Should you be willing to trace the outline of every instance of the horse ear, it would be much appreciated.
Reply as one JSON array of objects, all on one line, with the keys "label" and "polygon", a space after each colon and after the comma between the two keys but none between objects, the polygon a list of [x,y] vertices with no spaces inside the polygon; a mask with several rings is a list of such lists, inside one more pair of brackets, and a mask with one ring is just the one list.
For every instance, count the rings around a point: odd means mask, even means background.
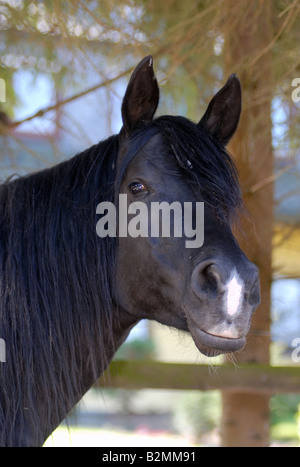
[{"label": "horse ear", "polygon": [[226,146],[236,130],[240,117],[242,102],[242,97],[240,81],[235,74],[232,74],[223,88],[218,91],[211,101],[204,115],[198,124],[201,125],[224,146]]},{"label": "horse ear", "polygon": [[129,134],[139,122],[150,122],[154,115],[158,105],[159,99],[159,90],[158,85],[153,68],[153,60],[152,56],[147,56],[138,64],[131,77],[125,93],[122,105],[122,118],[125,131]]}]

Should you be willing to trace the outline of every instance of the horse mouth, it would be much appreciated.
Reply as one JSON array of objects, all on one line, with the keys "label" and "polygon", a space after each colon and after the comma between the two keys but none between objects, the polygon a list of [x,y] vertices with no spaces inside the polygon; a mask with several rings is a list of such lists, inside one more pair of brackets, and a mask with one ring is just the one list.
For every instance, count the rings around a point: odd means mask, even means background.
[{"label": "horse mouth", "polygon": [[207,356],[216,356],[227,353],[235,352],[241,350],[245,346],[246,342],[246,337],[235,338],[223,337],[215,335],[208,333],[200,328],[194,327],[190,332],[196,345],[200,352]]}]

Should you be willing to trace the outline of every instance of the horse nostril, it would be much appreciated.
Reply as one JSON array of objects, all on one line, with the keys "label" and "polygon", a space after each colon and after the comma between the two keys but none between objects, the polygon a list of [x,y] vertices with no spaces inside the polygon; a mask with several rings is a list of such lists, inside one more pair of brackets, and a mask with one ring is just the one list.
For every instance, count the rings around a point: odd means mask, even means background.
[{"label": "horse nostril", "polygon": [[248,301],[251,306],[258,306],[258,305],[260,302],[261,297],[260,296],[260,285],[259,278],[257,275],[257,277],[252,288],[250,292]]},{"label": "horse nostril", "polygon": [[197,265],[192,274],[192,278],[191,282],[192,288],[195,294],[201,298],[204,295],[208,295],[212,298],[216,297],[220,294],[225,292],[225,287],[224,283],[222,279],[222,274],[220,268],[217,264],[210,261],[206,261]]},{"label": "horse nostril", "polygon": [[206,267],[202,274],[206,282],[208,289],[212,291],[218,291],[221,287],[221,278],[215,266],[216,265],[211,265],[207,267]]}]

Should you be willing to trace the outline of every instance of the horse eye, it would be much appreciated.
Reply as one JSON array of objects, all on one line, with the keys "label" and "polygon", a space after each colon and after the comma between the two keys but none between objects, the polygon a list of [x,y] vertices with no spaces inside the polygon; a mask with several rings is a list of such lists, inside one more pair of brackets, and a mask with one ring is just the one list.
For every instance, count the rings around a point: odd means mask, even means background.
[{"label": "horse eye", "polygon": [[133,194],[137,194],[142,192],[146,192],[148,191],[146,187],[143,183],[139,182],[133,182],[129,184],[129,188]]}]

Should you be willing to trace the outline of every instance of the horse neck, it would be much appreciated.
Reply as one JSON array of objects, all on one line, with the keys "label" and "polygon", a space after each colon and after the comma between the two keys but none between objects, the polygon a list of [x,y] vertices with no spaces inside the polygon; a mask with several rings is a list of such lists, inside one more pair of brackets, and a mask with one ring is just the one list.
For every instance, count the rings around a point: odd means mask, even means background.
[{"label": "horse neck", "polygon": [[[35,412],[34,419],[31,419],[32,413],[30,413],[28,407],[21,406],[15,415],[13,425],[8,427],[13,433],[9,440],[0,442],[0,445],[7,446],[20,446],[31,447],[42,446],[47,439],[66,417],[69,413],[107,368],[116,351],[126,339],[131,329],[136,323],[124,312],[118,309],[114,309],[112,314],[116,317],[112,322],[112,329],[103,331],[112,333],[114,337],[113,343],[110,339],[110,345],[105,348],[105,361],[103,358],[104,348],[100,349],[99,342],[90,342],[95,350],[93,358],[93,362],[87,361],[79,345],[76,357],[78,366],[78,384],[72,394],[68,394],[69,387],[66,383],[65,378],[61,376],[62,380],[59,385],[60,393],[53,393],[49,399],[49,394],[43,394],[43,388],[40,384],[38,394],[35,394],[33,390],[31,395],[34,400],[34,404]],[[74,371],[74,368],[61,368],[58,361],[57,370],[57,379],[61,371],[65,374]],[[51,381],[44,381],[44,388],[47,384],[51,385]],[[59,405],[59,411],[52,410]],[[36,386],[37,382],[33,378],[32,382]],[[63,403],[61,400],[62,394],[64,395]],[[63,354],[61,359],[64,360]],[[24,402],[28,405],[28,401]]]},{"label": "horse neck", "polygon": [[[107,340],[105,351],[99,344],[99,342],[90,343],[95,349],[93,362],[89,362],[85,361],[85,357],[79,349],[78,356],[78,367],[80,371],[78,375],[78,384],[76,390],[70,400],[66,401],[65,410],[61,413],[59,418],[53,421],[44,434],[42,439],[38,441],[37,445],[42,445],[50,434],[55,430],[68,414],[81,399],[90,388],[95,384],[97,380],[107,369],[118,348],[122,345],[128,336],[132,328],[136,325],[136,321],[120,308],[114,307],[112,313],[113,317],[111,329],[105,329],[103,334],[108,333],[113,336],[113,340]],[[45,406],[40,408],[41,416]],[[109,373],[104,380],[109,380]],[[102,357],[105,352],[105,358]],[[62,386],[62,391],[65,389]],[[53,404],[56,404],[54,399]]]}]

